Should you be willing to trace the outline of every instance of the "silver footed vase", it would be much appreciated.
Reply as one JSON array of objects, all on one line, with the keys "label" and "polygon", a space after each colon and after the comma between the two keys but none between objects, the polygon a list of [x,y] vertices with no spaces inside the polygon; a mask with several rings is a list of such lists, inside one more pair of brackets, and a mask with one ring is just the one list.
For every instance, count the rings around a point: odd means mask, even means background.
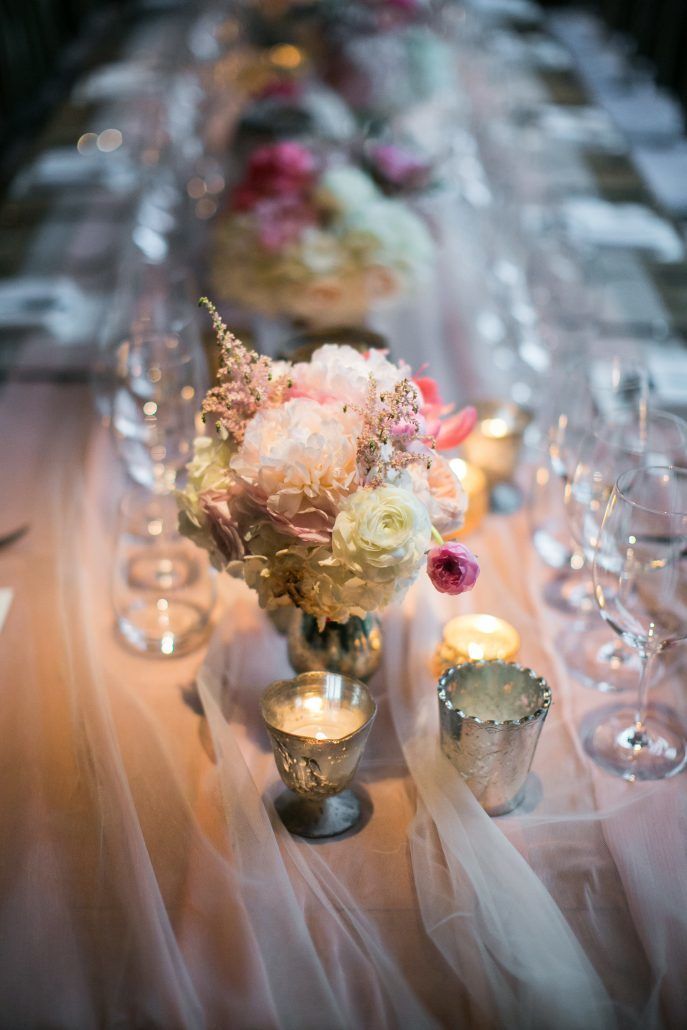
[{"label": "silver footed vase", "polygon": [[329,671],[366,682],[380,666],[383,650],[381,620],[371,612],[363,618],[352,615],[346,623],[328,621],[321,631],[315,617],[296,609],[293,615],[288,634],[288,656],[292,667],[297,674],[315,671]]}]

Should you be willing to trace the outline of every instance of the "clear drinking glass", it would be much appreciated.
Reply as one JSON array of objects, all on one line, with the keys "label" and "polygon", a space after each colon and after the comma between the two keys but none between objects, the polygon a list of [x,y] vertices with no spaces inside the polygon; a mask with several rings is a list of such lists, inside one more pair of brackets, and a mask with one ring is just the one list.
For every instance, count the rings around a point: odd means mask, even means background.
[{"label": "clear drinking glass", "polygon": [[177,507],[173,495],[155,494],[141,487],[134,487],[125,494],[120,507],[112,582],[112,597],[118,630],[128,645],[138,651],[168,656],[186,653],[202,643],[208,628],[216,593],[215,579],[205,554],[177,531]]},{"label": "clear drinking glass", "polygon": [[595,598],[603,618],[622,639],[637,651],[641,662],[637,702],[634,708],[615,705],[596,712],[583,728],[584,747],[591,757],[606,769],[629,780],[655,780],[674,775],[685,767],[687,756],[686,736],[674,713],[665,708],[648,709],[647,696],[656,657],[687,637],[687,468],[652,466],[627,470],[619,478],[613,490],[601,526],[593,564]]},{"label": "clear drinking glass", "polygon": [[[641,408],[637,411],[620,411],[596,419],[580,447],[577,464],[565,491],[566,509],[571,533],[585,560],[587,569],[591,569],[603,516],[615,482],[620,474],[628,469],[658,464],[672,465],[687,462],[687,423],[673,414]],[[603,625],[590,625],[583,626],[579,634],[566,633],[562,638],[561,649],[568,667],[583,684],[608,693],[631,686],[636,678],[637,663],[636,654],[609,636]]]},{"label": "clear drinking glass", "polygon": [[124,340],[117,349],[112,407],[112,427],[122,459],[132,479],[158,492],[169,491],[174,487],[177,476],[189,460],[192,442],[196,433],[196,414],[206,383],[204,360],[199,352],[185,347],[180,336],[175,333],[142,332]]},{"label": "clear drinking glass", "polygon": [[[610,353],[562,363],[555,378],[550,400],[541,413],[540,418],[547,444],[550,467],[559,484],[562,496],[576,466],[579,447],[597,415],[638,411],[646,405],[649,392],[649,375],[645,364],[633,355]],[[569,566],[556,576],[545,590],[545,600],[552,606],[567,613],[590,614],[594,608],[588,581],[578,574],[584,563],[578,550],[571,555]],[[535,537],[539,554],[546,555],[545,538],[540,533]]]}]

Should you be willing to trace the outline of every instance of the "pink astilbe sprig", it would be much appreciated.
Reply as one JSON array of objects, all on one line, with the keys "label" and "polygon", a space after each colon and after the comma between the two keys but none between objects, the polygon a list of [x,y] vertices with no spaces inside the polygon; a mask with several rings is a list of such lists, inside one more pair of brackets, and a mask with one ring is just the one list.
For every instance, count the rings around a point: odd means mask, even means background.
[{"label": "pink astilbe sprig", "polygon": [[357,444],[357,462],[359,475],[366,484],[376,488],[387,481],[391,472],[399,472],[413,463],[421,461],[431,465],[431,457],[421,449],[409,449],[420,437],[419,406],[416,389],[407,378],[398,382],[393,389],[378,395],[376,378],[370,374],[366,404],[359,410],[362,417],[362,427]]},{"label": "pink astilbe sprig", "polygon": [[220,350],[220,359],[217,385],[208,391],[201,407],[203,422],[209,416],[215,420],[217,430],[225,439],[231,437],[239,445],[244,438],[246,426],[263,404],[280,399],[281,394],[289,387],[283,376],[273,382],[272,365],[270,358],[249,349],[231,332],[222,320],[216,308],[208,298],[202,297],[198,303],[209,312]]}]

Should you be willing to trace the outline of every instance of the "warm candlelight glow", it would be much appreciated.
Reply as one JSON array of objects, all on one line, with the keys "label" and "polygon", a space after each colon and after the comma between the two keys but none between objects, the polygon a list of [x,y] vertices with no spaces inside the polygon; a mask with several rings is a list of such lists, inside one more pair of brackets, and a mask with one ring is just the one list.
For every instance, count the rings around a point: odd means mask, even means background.
[{"label": "warm candlelight glow", "polygon": [[453,458],[449,463],[452,470],[461,482],[467,497],[467,507],[464,524],[456,533],[448,535],[446,539],[451,539],[471,532],[479,527],[488,510],[489,497],[487,480],[483,472],[479,468],[469,464],[461,458]]},{"label": "warm candlelight glow", "polygon": [[456,617],[448,622],[444,628],[442,641],[436,649],[432,664],[432,671],[437,676],[450,667],[467,661],[494,660],[512,661],[516,656],[520,647],[520,637],[516,629],[503,619],[487,614],[469,614]]},{"label": "warm candlelight glow", "polygon": [[465,453],[470,463],[482,469],[490,482],[495,483],[510,480],[514,473],[521,446],[523,434],[531,419],[531,413],[513,402],[507,401],[486,401],[477,403],[478,422],[463,444]]},{"label": "warm candlelight glow", "polygon": [[365,716],[357,709],[351,709],[341,706],[326,706],[322,696],[311,696],[305,698],[291,709],[283,714],[281,721],[281,730],[300,737],[312,738],[319,741],[336,741],[350,735],[360,728],[365,721]]},{"label": "warm candlelight glow", "polygon": [[487,614],[470,614],[455,617],[444,628],[443,640],[465,659],[474,660],[482,659],[489,660],[499,659],[506,660],[512,659],[518,652],[520,645],[520,638],[515,628],[504,620]]},{"label": "warm candlelight glow", "polygon": [[486,436],[494,438],[503,438],[513,432],[513,427],[505,419],[498,417],[492,418],[484,418],[480,424],[480,430]]}]

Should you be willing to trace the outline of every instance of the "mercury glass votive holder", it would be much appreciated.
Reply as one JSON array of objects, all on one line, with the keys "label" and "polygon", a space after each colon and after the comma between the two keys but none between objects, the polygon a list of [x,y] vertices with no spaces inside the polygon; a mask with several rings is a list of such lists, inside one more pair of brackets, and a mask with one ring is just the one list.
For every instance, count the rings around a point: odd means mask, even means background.
[{"label": "mercury glass votive holder", "polygon": [[511,401],[487,400],[479,402],[475,405],[477,412],[477,423],[462,445],[468,461],[481,469],[492,484],[511,480],[515,471],[525,431],[532,420],[532,413],[527,409]]},{"label": "mercury glass votive holder", "polygon": [[355,826],[361,815],[359,798],[348,787],[355,774],[376,713],[376,705],[366,686],[360,681],[337,673],[318,671],[303,673],[291,679],[276,681],[267,688],[261,699],[261,713],[270,736],[278,772],[287,789],[277,798],[276,809],[289,832],[303,837],[318,838],[338,835]]},{"label": "mercury glass votive holder", "polygon": [[504,814],[515,808],[523,799],[525,781],[530,768],[541,731],[552,700],[551,691],[545,680],[532,671],[517,664],[497,660],[469,662],[447,670],[440,678],[438,686],[441,747],[487,813],[494,816]]}]

